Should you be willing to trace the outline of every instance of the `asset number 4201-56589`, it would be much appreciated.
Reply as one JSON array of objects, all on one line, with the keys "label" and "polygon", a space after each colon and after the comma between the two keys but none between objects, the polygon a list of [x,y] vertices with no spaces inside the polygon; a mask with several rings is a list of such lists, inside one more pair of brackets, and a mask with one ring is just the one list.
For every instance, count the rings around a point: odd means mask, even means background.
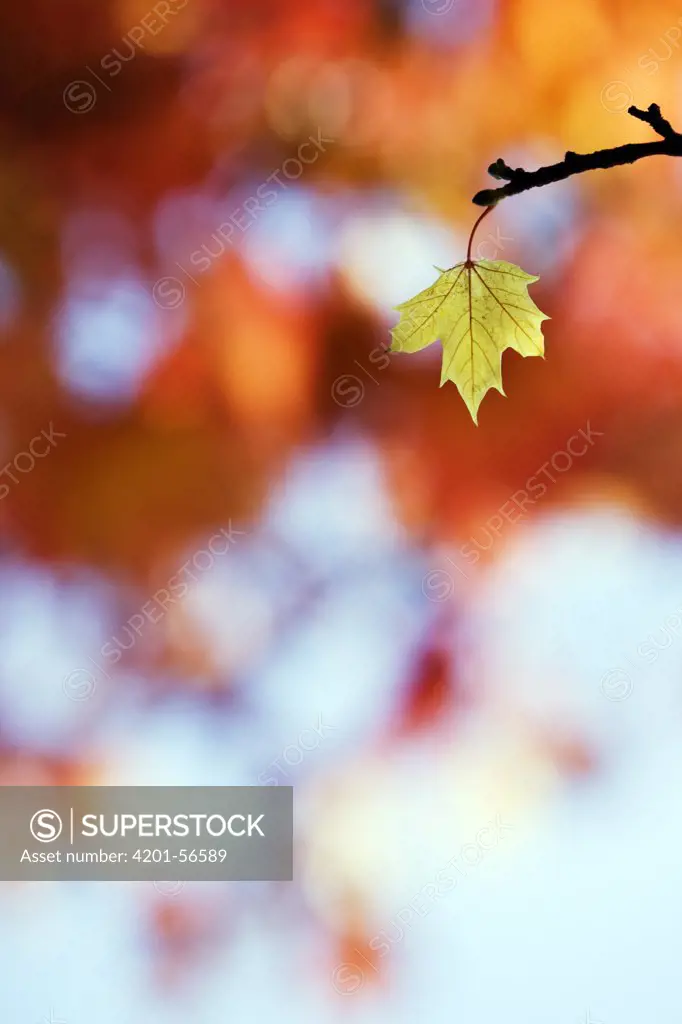
[{"label": "asset number 4201-56589", "polygon": [[225,861],[228,852],[224,849],[182,849],[175,854],[166,849],[144,849],[138,850],[132,855],[132,859],[141,863],[170,863],[176,861],[180,863],[221,863]]}]

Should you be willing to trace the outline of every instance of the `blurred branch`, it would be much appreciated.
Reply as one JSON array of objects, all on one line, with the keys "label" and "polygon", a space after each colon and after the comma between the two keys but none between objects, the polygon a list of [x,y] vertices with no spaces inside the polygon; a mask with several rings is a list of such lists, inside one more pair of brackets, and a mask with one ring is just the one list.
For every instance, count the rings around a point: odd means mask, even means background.
[{"label": "blurred branch", "polygon": [[531,171],[520,168],[513,169],[501,158],[489,166],[488,171],[492,176],[509,183],[499,188],[479,191],[473,198],[473,203],[482,206],[492,206],[504,198],[537,187],[563,180],[572,175],[595,169],[606,169],[631,163],[645,157],[655,155],[682,156],[682,134],[676,132],[663,116],[657,104],[651,104],[646,111],[630,106],[627,113],[651,126],[661,137],[661,141],[646,143],[632,143],[587,154],[578,154],[570,151],[566,153],[563,161]]}]

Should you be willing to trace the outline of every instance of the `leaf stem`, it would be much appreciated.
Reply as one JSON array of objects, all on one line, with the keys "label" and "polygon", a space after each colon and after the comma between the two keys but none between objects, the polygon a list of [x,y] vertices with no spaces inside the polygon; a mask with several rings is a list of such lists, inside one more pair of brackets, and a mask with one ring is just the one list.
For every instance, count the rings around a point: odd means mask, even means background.
[{"label": "leaf stem", "polygon": [[466,262],[468,266],[472,263],[471,254],[473,239],[478,226],[483,219],[490,213],[493,208],[494,204],[490,204],[477,219],[473,226],[469,239],[467,251],[467,258]]}]

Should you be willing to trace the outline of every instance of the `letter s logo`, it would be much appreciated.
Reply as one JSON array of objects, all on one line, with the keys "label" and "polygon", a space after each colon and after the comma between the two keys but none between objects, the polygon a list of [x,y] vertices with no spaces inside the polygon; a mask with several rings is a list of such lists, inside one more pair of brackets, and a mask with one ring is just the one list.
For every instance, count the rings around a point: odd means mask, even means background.
[{"label": "letter s logo", "polygon": [[44,809],[35,813],[32,817],[30,823],[30,829],[31,833],[35,839],[41,842],[51,842],[58,838],[62,830],[62,822],[60,816],[55,812],[49,809]]}]

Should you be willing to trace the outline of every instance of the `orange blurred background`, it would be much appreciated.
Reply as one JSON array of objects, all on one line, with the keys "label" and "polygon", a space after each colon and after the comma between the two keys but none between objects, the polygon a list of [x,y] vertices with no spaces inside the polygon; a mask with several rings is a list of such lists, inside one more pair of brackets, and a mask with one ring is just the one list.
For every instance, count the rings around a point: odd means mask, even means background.
[{"label": "orange blurred background", "polygon": [[[513,261],[540,278],[529,293],[545,313],[546,360],[503,356],[506,397],[489,392],[475,428],[454,386],[440,387],[440,344],[412,357],[386,354],[395,307],[462,258],[493,159],[530,169],[578,152],[656,138],[626,107],[654,103],[682,131],[682,13],[675,3],[616,0],[250,0],[23,0],[0,13],[0,462],[0,579],[0,783],[295,785],[298,859],[294,884],[158,886],[99,883],[2,885],[0,1005],[7,1020],[198,1021],[283,1017],[505,1021],[625,1024],[682,1009],[675,956],[682,882],[674,853],[682,828],[674,777],[681,777],[682,541],[682,166],[666,157],[583,175],[500,202],[476,234],[475,256]],[[500,814],[509,828],[489,852],[479,835]],[[460,852],[460,871],[449,888],[434,878]],[[207,544],[221,532],[230,538],[223,555]]]}]

